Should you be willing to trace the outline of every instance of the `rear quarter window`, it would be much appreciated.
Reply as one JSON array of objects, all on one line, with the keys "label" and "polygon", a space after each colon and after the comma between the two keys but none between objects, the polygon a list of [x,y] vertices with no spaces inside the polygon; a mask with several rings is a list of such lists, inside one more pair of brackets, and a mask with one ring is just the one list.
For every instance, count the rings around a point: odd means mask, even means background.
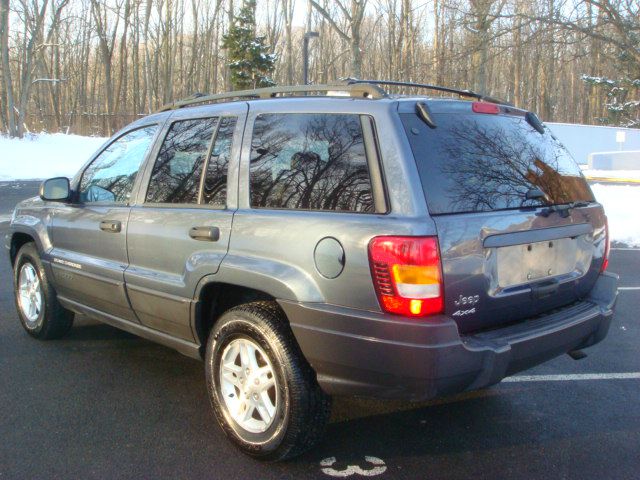
[{"label": "rear quarter window", "polygon": [[[577,201],[594,201],[593,195],[578,166],[564,147],[547,132],[540,134],[520,116],[503,115],[444,113],[433,115],[437,128],[429,128],[416,114],[408,113],[401,116],[417,165],[430,213],[439,214],[488,211],[559,204]],[[533,188],[539,188],[545,195],[543,199],[526,200],[526,192]]]},{"label": "rear quarter window", "polygon": [[265,114],[257,117],[254,125],[250,167],[250,201],[252,207],[263,208],[316,210],[355,212],[374,212],[374,205],[360,116],[344,114]]}]

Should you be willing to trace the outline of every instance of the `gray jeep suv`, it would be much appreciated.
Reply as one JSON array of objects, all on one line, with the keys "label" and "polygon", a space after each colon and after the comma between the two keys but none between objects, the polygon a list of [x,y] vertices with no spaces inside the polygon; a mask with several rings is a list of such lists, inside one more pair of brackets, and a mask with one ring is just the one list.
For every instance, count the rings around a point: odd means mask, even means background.
[{"label": "gray jeep suv", "polygon": [[608,241],[606,218],[574,160],[534,114],[468,92],[425,85],[409,86],[459,94],[472,99],[389,95],[381,86],[392,82],[352,81],[336,85],[276,88],[194,97],[134,122],[112,137],[71,180],[59,178],[44,181],[39,196],[17,205],[6,241],[14,271],[15,300],[25,331],[39,339],[61,338],[70,328],[75,314],[87,315],[205,361],[206,379],[215,414],[226,435],[244,452],[260,459],[276,460],[295,456],[319,441],[330,414],[330,395],[358,395],[415,400],[492,385],[509,375],[563,354],[593,345],[607,335],[617,293],[617,276],[607,273]]}]

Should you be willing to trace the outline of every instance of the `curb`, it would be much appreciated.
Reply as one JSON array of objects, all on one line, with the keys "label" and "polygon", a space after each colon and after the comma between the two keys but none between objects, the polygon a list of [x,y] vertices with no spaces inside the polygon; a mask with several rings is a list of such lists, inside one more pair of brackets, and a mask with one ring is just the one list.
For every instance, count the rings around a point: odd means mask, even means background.
[{"label": "curb", "polygon": [[596,177],[586,176],[585,178],[590,182],[597,182],[617,184],[625,184],[640,185],[640,179],[636,178],[629,178],[607,177]]}]

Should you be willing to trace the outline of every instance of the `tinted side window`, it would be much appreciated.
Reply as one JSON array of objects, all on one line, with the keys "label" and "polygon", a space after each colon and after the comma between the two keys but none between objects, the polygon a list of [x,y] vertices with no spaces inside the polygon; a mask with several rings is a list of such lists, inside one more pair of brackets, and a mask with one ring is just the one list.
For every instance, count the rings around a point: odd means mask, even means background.
[{"label": "tinted side window", "polygon": [[200,179],[204,163],[218,119],[214,118],[180,121],[173,123],[164,140],[154,166],[146,196],[146,202],[157,203],[197,203],[198,199]]},{"label": "tinted side window", "polygon": [[251,206],[256,207],[366,212],[374,212],[373,198],[359,115],[327,114],[269,114],[258,116],[254,125],[250,171]]},{"label": "tinted side window", "polygon": [[157,126],[149,126],[129,132],[112,143],[86,168],[81,179],[79,195],[80,201],[84,203],[98,202],[105,203],[128,203],[135,179],[141,164],[153,139]]},{"label": "tinted side window", "polygon": [[217,133],[212,153],[207,166],[203,189],[203,203],[222,207],[226,207],[226,197],[227,175],[228,167],[236,122],[236,117],[226,117],[221,119],[220,126]]}]

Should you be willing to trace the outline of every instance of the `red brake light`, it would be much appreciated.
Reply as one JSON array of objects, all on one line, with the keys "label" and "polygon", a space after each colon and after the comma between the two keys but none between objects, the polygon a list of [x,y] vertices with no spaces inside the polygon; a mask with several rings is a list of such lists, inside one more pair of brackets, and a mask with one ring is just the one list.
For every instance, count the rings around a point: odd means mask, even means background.
[{"label": "red brake light", "polygon": [[501,111],[499,105],[493,103],[481,102],[472,102],[472,110],[474,113],[493,114],[497,114]]},{"label": "red brake light", "polygon": [[609,233],[608,220],[605,215],[605,249],[603,257],[603,262],[601,266],[600,272],[604,272],[608,268],[610,249],[610,237]]},{"label": "red brake light", "polygon": [[444,307],[443,286],[437,237],[409,237],[384,236],[373,238],[369,244],[369,258],[373,281],[382,310],[396,314],[417,317],[441,313]]}]

